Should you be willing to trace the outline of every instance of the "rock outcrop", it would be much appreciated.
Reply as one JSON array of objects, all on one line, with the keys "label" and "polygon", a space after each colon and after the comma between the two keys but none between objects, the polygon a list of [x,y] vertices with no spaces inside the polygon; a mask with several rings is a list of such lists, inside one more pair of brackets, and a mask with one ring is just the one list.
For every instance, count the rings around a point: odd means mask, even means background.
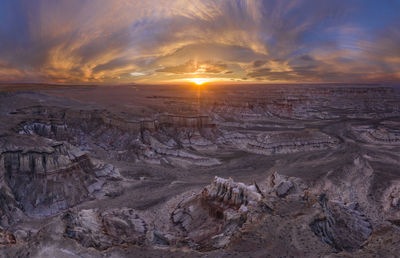
[{"label": "rock outcrop", "polygon": [[215,124],[206,116],[189,117],[159,114],[154,120],[144,120],[128,121],[108,112],[100,110],[71,110],[52,107],[37,106],[16,111],[14,115],[25,116],[29,115],[29,119],[19,125],[16,129],[19,134],[36,135],[60,141],[66,141],[81,149],[99,152],[103,156],[119,160],[140,160],[151,163],[159,163],[164,157],[164,163],[180,166],[187,164],[193,164],[201,166],[209,166],[219,164],[218,160],[201,155],[195,151],[214,150],[218,147],[214,144],[218,134]]},{"label": "rock outcrop", "polygon": [[352,129],[353,133],[361,140],[370,143],[389,145],[400,145],[400,132],[399,128],[400,122],[391,121],[391,123],[382,124],[378,126],[365,125],[353,126]]},{"label": "rock outcrop", "polygon": [[6,246],[16,244],[16,239],[14,235],[8,232],[1,228],[0,229],[0,247],[2,246]]},{"label": "rock outcrop", "polygon": [[321,195],[319,201],[324,211],[323,215],[312,223],[310,225],[315,234],[320,237],[323,242],[330,245],[339,251],[345,250],[348,251],[354,251],[359,249],[364,242],[372,234],[372,227],[364,215],[363,215],[356,209],[355,205],[345,205],[344,203],[328,201],[325,195]]},{"label": "rock outcrop", "polygon": [[253,153],[268,155],[277,154],[284,154],[308,151],[314,151],[337,148],[339,145],[339,141],[333,137],[316,130],[305,130],[303,131],[280,132],[260,133],[253,137],[247,137],[236,142],[236,145],[240,148]]},{"label": "rock outcrop", "polygon": [[102,186],[108,178],[116,179],[120,177],[118,170],[110,165],[106,165],[98,161],[92,161],[87,154],[67,143],[57,142],[42,138],[21,136],[16,138],[9,138],[4,142],[0,151],[0,169],[2,189],[2,193],[1,197],[5,206],[2,210],[10,212],[17,209],[8,207],[13,204],[20,208],[29,215],[46,216],[57,213],[62,210],[69,208],[81,202],[96,191],[100,190]]},{"label": "rock outcrop", "polygon": [[200,250],[222,248],[228,244],[233,234],[238,231],[252,213],[261,210],[266,211],[266,207],[262,200],[262,195],[255,185],[247,185],[216,177],[211,185],[204,188],[202,192],[180,202],[170,215],[171,227],[162,232],[146,221],[146,215],[132,209],[124,208],[100,211],[94,209],[68,212],[62,217],[66,224],[66,236],[76,240],[85,247],[92,247],[102,250],[115,246],[126,244],[147,245],[159,245],[186,246]]},{"label": "rock outcrop", "polygon": [[131,244],[144,245],[146,238],[146,234],[148,230],[148,226],[146,222],[138,216],[135,210],[126,208],[103,211],[102,213],[95,209],[81,210],[78,212],[69,211],[64,215],[63,219],[66,224],[65,234],[70,238],[77,240],[82,245],[86,247],[93,247],[100,250],[104,250],[113,246]]},{"label": "rock outcrop", "polygon": [[246,185],[242,183],[236,183],[231,179],[228,180],[216,177],[212,183],[203,190],[201,194],[196,195],[189,199],[182,202],[172,213],[171,218],[174,224],[178,226],[183,234],[192,244],[195,248],[220,248],[228,244],[231,236],[246,222],[249,211],[257,208],[260,204],[262,199],[262,195],[255,185]]},{"label": "rock outcrop", "polygon": [[300,196],[305,197],[304,195],[307,195],[309,186],[300,179],[295,177],[288,177],[280,174],[274,171],[261,186],[267,195],[274,195],[283,198],[290,194],[295,194]]},{"label": "rock outcrop", "polygon": [[336,255],[338,257],[347,257],[351,256],[356,257],[396,257],[400,252],[400,248],[399,244],[400,242],[400,229],[398,226],[388,225],[382,225],[373,232],[367,240],[363,243],[362,248],[353,253],[343,252]]}]

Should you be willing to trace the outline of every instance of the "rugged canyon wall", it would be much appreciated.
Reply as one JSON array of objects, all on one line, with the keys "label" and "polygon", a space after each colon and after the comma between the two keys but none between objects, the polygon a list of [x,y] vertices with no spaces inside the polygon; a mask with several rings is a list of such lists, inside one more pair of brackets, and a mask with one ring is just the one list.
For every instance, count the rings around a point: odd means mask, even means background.
[{"label": "rugged canyon wall", "polygon": [[88,154],[65,142],[56,142],[47,138],[20,136],[18,137],[10,137],[0,139],[2,148],[0,150],[0,168],[1,182],[3,190],[3,199],[13,200],[9,204],[14,203],[15,209],[8,208],[3,210],[9,212],[5,216],[13,217],[13,211],[20,209],[25,213],[29,215],[40,216],[46,216],[54,214],[80,203],[86,199],[93,193],[101,188],[107,178],[119,178],[119,170],[113,167],[106,167],[104,164],[92,161]]},{"label": "rugged canyon wall", "polygon": [[[144,111],[152,114],[141,118],[135,113],[111,111],[66,102],[36,101],[41,95],[28,93],[0,95],[0,249],[10,256],[60,256],[64,255],[112,256],[182,254],[192,256],[225,256],[229,255],[265,257],[272,254],[283,257],[333,257],[372,256],[389,257],[397,254],[400,232],[400,185],[398,177],[398,134],[400,106],[393,91],[379,87],[368,89],[334,87],[322,89],[313,87],[310,91],[299,88],[252,91],[223,92],[197,102],[191,96],[158,98]],[[192,114],[181,108],[194,106]],[[19,104],[23,98],[29,105]]]},{"label": "rugged canyon wall", "polygon": [[69,110],[52,107],[44,107],[38,106],[16,111],[12,114],[29,118],[23,122],[15,129],[19,134],[36,135],[60,141],[66,141],[82,149],[92,150],[100,147],[109,158],[137,160],[158,164],[163,157],[165,162],[178,166],[186,164],[207,165],[218,164],[217,160],[197,154],[186,149],[193,147],[200,149],[215,148],[215,141],[219,134],[218,130],[215,125],[207,116],[187,117],[161,114],[152,120],[128,121],[122,119],[105,111],[95,110],[91,111],[81,110]]}]

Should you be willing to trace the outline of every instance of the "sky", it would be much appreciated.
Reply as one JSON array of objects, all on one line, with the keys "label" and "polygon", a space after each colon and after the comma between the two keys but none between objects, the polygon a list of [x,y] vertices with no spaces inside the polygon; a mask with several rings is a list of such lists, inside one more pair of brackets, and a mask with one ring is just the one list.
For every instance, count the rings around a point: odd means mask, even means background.
[{"label": "sky", "polygon": [[243,83],[364,82],[400,82],[400,0],[111,0],[0,0],[0,82],[91,83],[108,84],[129,83],[175,83],[191,81],[200,83],[210,81]]}]

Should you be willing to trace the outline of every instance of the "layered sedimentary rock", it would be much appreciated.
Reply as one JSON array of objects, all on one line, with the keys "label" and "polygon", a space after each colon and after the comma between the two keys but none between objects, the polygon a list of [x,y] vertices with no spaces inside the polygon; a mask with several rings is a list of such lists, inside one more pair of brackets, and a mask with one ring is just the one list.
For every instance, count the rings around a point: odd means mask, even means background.
[{"label": "layered sedimentary rock", "polygon": [[[98,162],[92,162],[89,156],[85,153],[67,143],[55,142],[51,140],[40,138],[22,137],[8,138],[1,143],[3,147],[0,152],[0,172],[2,176],[2,182],[3,188],[2,199],[16,201],[8,201],[8,206],[14,202],[27,214],[44,216],[53,214],[82,202],[90,195],[101,188],[107,178],[118,178],[119,174],[118,170],[114,168]],[[12,209],[3,209],[12,213]]]},{"label": "layered sedimentary rock", "polygon": [[[185,246],[196,249],[203,250],[214,248],[221,248],[228,244],[232,235],[247,221],[248,215],[257,210],[267,209],[262,201],[262,195],[255,185],[247,185],[216,177],[212,184],[204,188],[202,192],[180,202],[171,212],[169,218],[172,223],[170,227],[166,227],[163,232],[151,226],[144,213],[126,208],[107,210],[100,212],[94,209],[67,212],[63,219],[66,224],[66,235],[76,240],[85,247],[93,247],[103,250],[113,246],[125,244],[148,245],[174,245],[178,247]],[[168,224],[168,221],[161,221],[155,224]],[[162,220],[162,216],[153,219]]]},{"label": "layered sedimentary rock", "polygon": [[229,243],[231,235],[240,228],[247,219],[247,215],[250,209],[256,208],[260,203],[262,196],[255,185],[248,186],[242,183],[236,183],[231,179],[228,180],[216,177],[213,182],[202,191],[202,193],[182,202],[173,212],[171,216],[173,223],[179,227],[187,239],[193,242],[196,247],[201,248],[222,247]]},{"label": "layered sedimentary rock", "polygon": [[364,125],[358,126],[354,126],[352,129],[353,131],[360,139],[369,143],[373,143],[389,145],[400,145],[400,130],[398,129],[400,124],[399,122],[394,122],[389,124],[377,126]]},{"label": "layered sedimentary rock", "polygon": [[328,120],[342,118],[368,118],[391,117],[400,114],[400,106],[396,100],[393,88],[387,87],[348,87],[334,86],[330,87],[292,86],[271,87],[263,91],[255,89],[253,93],[248,90],[238,91],[222,94],[216,99],[202,100],[205,107],[211,107],[212,112],[216,114],[221,123],[232,122],[262,122],[272,118],[279,119],[311,119]]},{"label": "layered sedimentary rock", "polygon": [[[317,254],[322,255],[333,251],[359,252],[362,245],[368,243],[372,246],[375,240],[369,239],[373,229],[367,218],[358,209],[356,204],[350,204],[328,199],[325,194],[314,195],[303,181],[297,178],[283,176],[274,172],[267,180],[267,185],[237,183],[231,179],[215,178],[213,182],[198,193],[177,201],[176,207],[171,210],[166,209],[157,216],[149,217],[146,212],[123,207],[103,210],[93,209],[71,209],[61,217],[65,227],[64,236],[76,240],[82,247],[91,247],[101,250],[107,250],[113,247],[126,246],[159,246],[175,248],[188,247],[203,252],[212,250],[239,251],[243,254],[247,252],[263,256],[272,252],[277,255],[307,256]],[[163,212],[171,212],[168,216],[169,222],[163,220]],[[385,233],[384,237],[389,237],[389,233]]]},{"label": "layered sedimentary rock", "polygon": [[269,195],[275,195],[281,198],[285,197],[290,194],[294,194],[302,196],[307,198],[308,190],[308,186],[303,181],[298,178],[292,177],[288,177],[275,172],[270,175],[262,186],[265,193]]},{"label": "layered sedimentary rock", "polygon": [[[273,86],[259,89],[255,86],[242,88],[208,87],[202,99],[176,92],[169,96],[147,98],[146,88],[140,88],[140,94],[130,94],[129,103],[116,103],[115,97],[93,96],[90,104],[50,98],[43,94],[29,93],[0,96],[0,228],[0,256],[16,257],[111,256],[175,256],[306,257],[395,257],[398,252],[400,216],[399,150],[398,137],[400,102],[394,91],[384,87],[301,86]],[[245,184],[219,178],[205,186],[216,175],[244,180]],[[80,88],[73,98],[79,99],[85,89]],[[118,181],[120,177],[115,166],[119,167],[125,177]],[[117,92],[122,86],[104,91]],[[106,109],[93,109],[95,105]],[[168,95],[166,90],[159,95]]]},{"label": "layered sedimentary rock", "polygon": [[148,230],[148,226],[146,222],[138,216],[135,210],[126,208],[119,209],[109,210],[102,212],[92,209],[86,210],[82,210],[78,212],[69,211],[63,218],[66,225],[65,235],[76,240],[82,245],[86,247],[92,247],[103,250],[113,246],[128,244],[132,244],[143,245],[146,239],[146,234]]},{"label": "layered sedimentary rock", "polygon": [[153,163],[158,163],[164,158],[164,163],[169,163],[175,165],[193,164],[203,166],[207,166],[219,164],[218,160],[195,152],[215,151],[219,145],[233,145],[240,149],[254,153],[268,155],[320,150],[337,147],[339,143],[337,139],[317,130],[290,131],[259,133],[250,132],[239,137],[229,132],[222,133],[211,120],[208,116],[199,116],[191,117],[168,115],[159,115],[153,120],[135,121],[129,122],[103,111],[96,110],[92,111],[81,111],[61,110],[48,107],[32,107],[35,112],[31,110],[20,110],[15,114],[25,114],[30,112],[39,117],[32,122],[25,122],[20,125],[19,133],[26,134],[34,134],[59,140],[65,140],[84,149],[92,150],[101,147],[101,149],[106,150],[109,157],[124,160],[128,159],[133,160],[137,159]]},{"label": "layered sedimentary rock", "polygon": [[314,221],[310,225],[315,234],[320,237],[322,241],[330,245],[339,251],[343,250],[352,251],[359,249],[364,242],[369,237],[372,232],[372,227],[371,225],[363,214],[356,210],[356,205],[345,205],[344,203],[336,202],[328,202],[325,195],[320,195],[320,203],[324,212],[322,216]]},{"label": "layered sedimentary rock", "polygon": [[218,160],[193,153],[185,149],[190,148],[201,150],[216,149],[214,142],[218,133],[216,127],[207,116],[190,117],[167,115],[159,115],[154,120],[128,121],[105,111],[97,110],[71,110],[39,106],[16,111],[14,115],[31,115],[36,117],[20,124],[18,130],[19,134],[37,135],[57,140],[67,141],[85,150],[96,150],[111,158],[121,160],[134,160],[138,159],[152,163],[159,163],[164,156],[164,162],[176,165],[183,163],[201,165],[212,165],[219,164]]},{"label": "layered sedimentary rock", "polygon": [[276,132],[260,133],[247,136],[243,135],[238,137],[233,137],[230,135],[226,138],[227,142],[235,145],[244,150],[254,153],[267,155],[280,154],[284,154],[308,151],[315,151],[335,148],[339,146],[339,141],[335,138],[328,135],[317,130],[304,130],[300,131]]},{"label": "layered sedimentary rock", "polygon": [[142,145],[140,148],[141,150],[138,155],[139,159],[151,162],[158,163],[162,160],[166,163],[180,166],[186,164],[190,165],[191,164],[203,166],[212,166],[220,163],[217,159],[203,155],[197,151],[217,150],[217,147],[214,142],[217,134],[216,129],[212,127],[207,128],[179,127],[160,127],[157,132],[145,131],[141,132],[141,139]]},{"label": "layered sedimentary rock", "polygon": [[5,227],[7,227],[19,221],[23,216],[23,212],[21,211],[19,203],[15,200],[14,194],[10,188],[3,179],[1,183],[0,194],[0,224]]},{"label": "layered sedimentary rock", "polygon": [[217,150],[219,146],[232,145],[239,149],[254,153],[268,155],[321,150],[338,147],[339,141],[335,138],[317,130],[287,131],[281,131],[262,133],[249,132],[238,137],[227,131],[223,132],[209,119],[214,115],[188,117],[190,116],[158,115],[154,120],[132,121],[127,121],[108,112],[97,110],[83,110],[79,111],[58,109],[53,107],[32,107],[31,109],[17,110],[16,115],[32,114],[38,118],[20,124],[19,134],[34,134],[58,140],[65,140],[83,149],[100,151],[111,158],[121,160],[140,160],[152,163],[165,163],[180,166],[190,165],[209,166],[220,164],[217,159],[204,156],[204,152]]},{"label": "layered sedimentary rock", "polygon": [[130,145],[134,145],[138,141],[141,128],[140,122],[130,122],[122,119],[103,110],[81,110],[65,109],[54,107],[37,106],[15,111],[15,115],[27,117],[27,121],[21,123],[17,129],[20,134],[37,135],[61,141],[67,141],[73,145],[78,146],[82,149],[90,149],[98,147],[106,149],[111,152],[117,150],[130,150]]},{"label": "layered sedimentary rock", "polygon": [[308,190],[314,194],[326,193],[330,200],[334,200],[340,202],[349,204],[356,203],[359,210],[364,214],[368,214],[368,217],[371,224],[378,225],[382,223],[382,219],[389,215],[389,211],[387,214],[382,208],[386,206],[390,203],[388,196],[390,194],[386,194],[384,189],[390,189],[392,184],[390,181],[386,182],[386,186],[383,188],[378,188],[374,179],[375,170],[371,163],[374,162],[372,158],[366,155],[361,156],[355,155],[352,157],[348,157],[349,163],[340,170],[336,171],[332,171],[313,183]]},{"label": "layered sedimentary rock", "polygon": [[[171,214],[172,223],[180,229],[174,235],[179,239],[185,239],[191,247],[201,250],[220,248],[240,248],[239,241],[247,242],[252,234],[256,234],[257,238],[251,241],[265,242],[273,241],[277,244],[276,237],[289,234],[293,242],[286,243],[294,249],[289,252],[274,250],[279,254],[305,255],[310,252],[315,252],[306,243],[315,242],[315,247],[320,252],[324,252],[330,248],[338,250],[357,251],[372,232],[372,226],[355,204],[347,204],[334,200],[328,200],[327,195],[321,193],[316,196],[302,180],[292,177],[286,177],[274,172],[268,180],[267,185],[258,186],[257,184],[247,185],[216,177],[210,185],[204,188],[201,193],[181,202]],[[263,228],[270,231],[259,232]]]}]

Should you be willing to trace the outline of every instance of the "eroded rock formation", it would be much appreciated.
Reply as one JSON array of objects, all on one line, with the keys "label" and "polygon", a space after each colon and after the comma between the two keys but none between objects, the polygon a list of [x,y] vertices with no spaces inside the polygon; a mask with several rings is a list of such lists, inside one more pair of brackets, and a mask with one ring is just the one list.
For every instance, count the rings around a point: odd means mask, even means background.
[{"label": "eroded rock formation", "polygon": [[16,239],[14,235],[5,231],[4,229],[0,228],[0,246],[4,246],[16,244]]},{"label": "eroded rock formation", "polygon": [[267,155],[292,153],[306,151],[315,151],[338,147],[340,141],[328,135],[316,130],[305,130],[303,131],[282,132],[270,133],[261,133],[254,136],[240,138],[233,141],[238,147],[250,152],[254,153]]},{"label": "eroded rock formation", "polygon": [[145,221],[138,216],[135,210],[126,208],[122,208],[120,209],[108,210],[104,212],[100,212],[94,209],[84,210],[77,212],[68,212],[63,218],[66,224],[66,229],[65,233],[67,236],[76,240],[82,245],[86,247],[92,247],[103,250],[113,246],[128,244],[144,245],[146,238],[146,234],[148,230],[148,226]]},{"label": "eroded rock formation", "polygon": [[201,194],[194,196],[188,200],[184,200],[173,212],[171,216],[173,223],[177,225],[183,231],[183,235],[196,244],[199,248],[222,247],[228,243],[231,236],[236,231],[246,222],[249,209],[255,209],[260,203],[262,196],[255,185],[248,186],[242,183],[236,183],[231,179],[228,180],[216,177],[212,183],[203,190]]},{"label": "eroded rock formation", "polygon": [[315,234],[320,237],[322,241],[330,245],[339,251],[344,250],[351,251],[358,250],[364,242],[369,237],[372,232],[372,226],[365,217],[360,212],[356,210],[356,204],[348,205],[338,202],[328,202],[325,195],[321,195],[319,201],[324,211],[323,215],[312,223],[310,225]]},{"label": "eroded rock formation", "polygon": [[[8,207],[12,204],[20,208],[27,214],[43,216],[50,215],[73,206],[81,202],[96,191],[100,190],[106,179],[111,178],[115,179],[120,177],[118,170],[112,166],[97,162],[91,160],[87,153],[83,152],[67,143],[57,142],[42,138],[21,137],[3,139],[2,144],[3,147],[0,152],[0,172],[2,176],[2,196],[4,205],[8,205],[2,210],[10,212],[17,209]],[[40,140],[40,145],[36,143]]]},{"label": "eroded rock formation", "polygon": [[[399,157],[399,97],[392,90],[382,87],[345,87],[332,85],[321,87],[276,86],[265,88],[237,86],[234,91],[223,87],[209,88],[203,93],[208,97],[197,98],[180,90],[169,95],[163,88],[158,97],[148,93],[146,88],[129,92],[129,102],[119,103],[107,95],[124,87],[104,88],[93,91],[83,88],[69,94],[72,99],[50,97],[43,93],[24,92],[0,95],[0,254],[9,257],[120,256],[187,256],[294,257],[394,257],[398,252],[400,216]],[[93,99],[92,104],[81,98],[84,91],[99,95],[86,97]],[[241,181],[247,184],[217,177],[205,186],[216,175]]]},{"label": "eroded rock formation", "polygon": [[36,135],[61,141],[66,141],[82,149],[100,152],[109,157],[120,160],[140,160],[152,163],[158,163],[162,160],[173,165],[193,164],[203,166],[219,164],[218,160],[195,153],[188,149],[203,150],[216,149],[215,143],[218,133],[215,124],[206,116],[191,117],[167,115],[162,114],[151,120],[145,120],[127,121],[104,110],[71,110],[52,107],[37,106],[16,111],[13,115],[25,116],[29,115],[29,121],[22,122],[16,130],[21,134]]}]

